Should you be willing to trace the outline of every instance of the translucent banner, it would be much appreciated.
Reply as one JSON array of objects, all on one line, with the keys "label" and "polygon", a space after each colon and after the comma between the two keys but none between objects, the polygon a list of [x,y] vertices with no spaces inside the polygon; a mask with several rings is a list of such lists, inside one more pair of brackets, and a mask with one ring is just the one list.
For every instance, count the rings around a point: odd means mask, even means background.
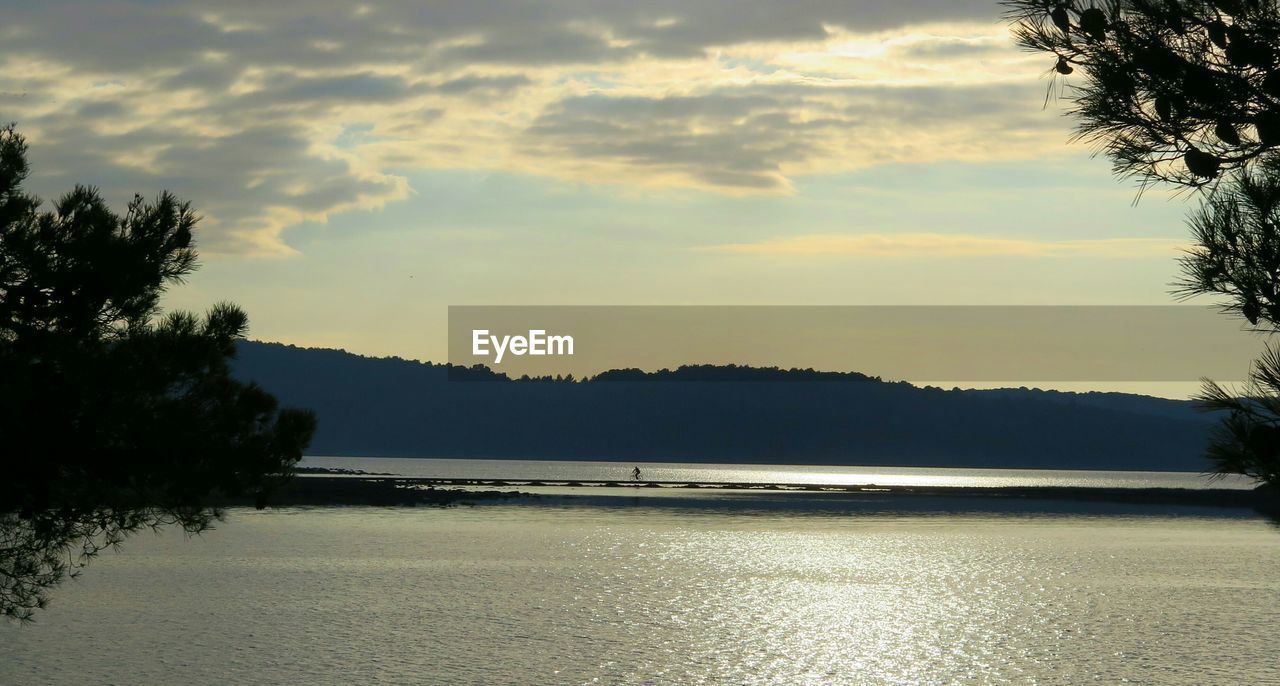
[{"label": "translucent banner", "polygon": [[453,306],[449,308],[449,362],[467,367],[482,365],[511,378],[572,375],[577,379],[624,368],[652,371],[690,365],[737,365],[851,372],[904,381],[946,380],[955,382],[1192,381],[1204,377],[1227,381],[1245,378],[1251,360],[1263,349],[1265,337],[1236,318],[1202,306]]}]

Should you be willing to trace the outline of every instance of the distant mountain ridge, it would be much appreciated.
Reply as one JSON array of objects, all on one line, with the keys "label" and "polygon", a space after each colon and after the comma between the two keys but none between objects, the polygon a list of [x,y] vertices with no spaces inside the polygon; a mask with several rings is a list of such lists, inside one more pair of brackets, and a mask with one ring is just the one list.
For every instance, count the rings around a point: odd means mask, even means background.
[{"label": "distant mountain ridge", "polygon": [[1213,418],[1197,412],[1190,402],[1115,393],[1078,393],[1017,389],[970,391],[921,388],[860,373],[702,365],[648,373],[638,370],[613,370],[588,381],[512,380],[488,370],[258,342],[242,342],[233,366],[238,377],[259,383],[287,405],[315,409],[321,423],[309,453],[320,455],[864,465],[1202,471],[1208,467],[1202,453]]}]

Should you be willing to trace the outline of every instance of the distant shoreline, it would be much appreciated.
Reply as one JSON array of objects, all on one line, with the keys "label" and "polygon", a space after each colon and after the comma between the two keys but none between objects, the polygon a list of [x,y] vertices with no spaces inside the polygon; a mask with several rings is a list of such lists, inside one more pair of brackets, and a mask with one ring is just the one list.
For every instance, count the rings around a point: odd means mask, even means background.
[{"label": "distant shoreline", "polygon": [[365,474],[350,469],[328,474],[312,468],[293,480],[268,502],[274,507],[335,505],[444,506],[464,503],[538,497],[538,494],[517,490],[523,488],[562,488],[582,491],[583,495],[630,490],[638,496],[655,495],[664,491],[749,494],[793,492],[836,497],[843,494],[886,499],[908,496],[928,498],[996,499],[1008,503],[1023,501],[1056,501],[1158,506],[1183,506],[1253,510],[1267,514],[1280,513],[1280,499],[1270,490],[1095,487],[1065,486],[1001,486],[997,487],[896,485],[831,485],[735,482],[502,479],[409,477]]},{"label": "distant shoreline", "polygon": [[284,407],[304,407],[315,411],[320,427],[308,449],[312,456],[437,457],[554,461],[599,461],[604,456],[627,465],[654,459],[705,463],[772,464],[780,460],[797,465],[842,467],[853,461],[866,465],[954,468],[1201,472],[1212,467],[1202,450],[1217,420],[1187,402],[1131,394],[1062,392],[1017,388],[994,390],[947,390],[886,382],[858,372],[822,372],[708,365],[655,373],[622,370],[585,383],[577,380],[501,381],[486,369],[462,372],[490,379],[470,382],[455,378],[461,368],[395,359],[372,359],[337,351],[244,341],[237,346],[236,377],[270,389]]}]

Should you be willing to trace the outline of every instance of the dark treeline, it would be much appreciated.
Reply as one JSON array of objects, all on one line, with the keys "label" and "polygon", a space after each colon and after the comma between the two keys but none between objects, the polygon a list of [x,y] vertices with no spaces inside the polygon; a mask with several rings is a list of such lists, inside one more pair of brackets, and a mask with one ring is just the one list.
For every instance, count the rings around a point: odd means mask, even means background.
[{"label": "dark treeline", "polygon": [[731,364],[725,365],[705,365],[683,365],[674,370],[665,369],[649,372],[633,368],[609,370],[591,378],[593,382],[627,381],[757,381],[782,382],[847,382],[880,381],[879,377],[873,377],[857,372],[818,371],[811,368],[800,369],[796,368],[786,369],[775,367],[754,367]]},{"label": "dark treeline", "polygon": [[[625,370],[606,373],[588,381],[521,382],[484,370],[390,358],[367,358],[339,351],[250,342],[241,344],[235,373],[272,389],[284,403],[306,403],[320,418],[310,454],[337,455],[834,464],[1100,469],[1205,470],[1204,448],[1212,418],[1195,411],[1191,403],[1115,393],[1068,393],[1032,390],[960,391],[885,382],[867,375],[734,367],[694,366],[654,373]],[[705,383],[732,378],[739,383]],[[472,384],[462,378],[492,381]]]},{"label": "dark treeline", "polygon": [[555,382],[580,383],[625,381],[718,382],[764,381],[773,382],[810,382],[814,381],[847,382],[881,381],[881,379],[856,372],[821,371],[808,368],[757,367],[733,364],[719,365],[682,365],[673,370],[666,368],[654,371],[646,371],[636,368],[609,369],[597,375],[577,378],[573,374],[512,377],[480,364],[468,367],[446,364],[449,381],[500,381],[522,383]]}]

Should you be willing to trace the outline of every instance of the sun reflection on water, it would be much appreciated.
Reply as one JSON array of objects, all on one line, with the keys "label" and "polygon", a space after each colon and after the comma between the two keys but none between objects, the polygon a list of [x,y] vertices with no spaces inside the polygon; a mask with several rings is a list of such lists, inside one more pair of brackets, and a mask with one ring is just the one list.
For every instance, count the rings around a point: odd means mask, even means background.
[{"label": "sun reflection on water", "polygon": [[123,553],[98,560],[83,579],[66,587],[37,625],[7,635],[9,658],[0,661],[0,683],[350,684],[355,683],[614,684],[994,684],[1106,682],[1173,683],[1280,683],[1280,666],[1271,660],[1273,608],[1280,604],[1280,536],[1263,521],[1235,519],[958,515],[927,517],[812,516],[783,510],[746,517],[712,512],[495,505],[446,511],[360,508],[264,513],[237,510],[225,526],[192,542],[172,533],[130,541]]}]

